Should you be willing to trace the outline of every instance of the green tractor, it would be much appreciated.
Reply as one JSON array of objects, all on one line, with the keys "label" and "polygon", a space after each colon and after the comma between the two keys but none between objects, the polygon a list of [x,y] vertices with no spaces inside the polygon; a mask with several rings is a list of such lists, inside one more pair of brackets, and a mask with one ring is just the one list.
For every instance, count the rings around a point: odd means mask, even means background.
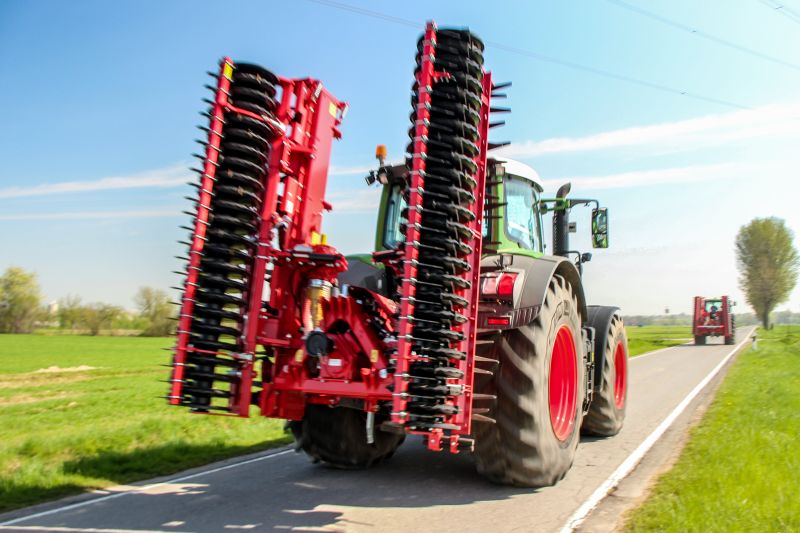
[{"label": "green tractor", "polygon": [[[621,315],[617,307],[587,305],[582,280],[583,264],[591,260],[591,254],[570,250],[569,236],[576,228],[569,218],[573,206],[593,204],[591,225],[593,247],[608,248],[608,212],[594,200],[568,198],[570,184],[561,187],[554,198],[542,198],[543,183],[534,169],[518,161],[497,158],[488,160],[484,212],[473,404],[474,455],[480,472],[496,482],[521,486],[551,485],[563,477],[571,466],[581,433],[602,437],[616,435],[623,425],[627,396],[627,339]],[[383,256],[394,253],[405,239],[407,214],[405,165],[384,165],[385,149],[379,146],[378,157],[382,166],[366,178],[368,184],[383,186],[373,254],[348,256],[350,268],[339,276],[340,285],[363,287],[390,296],[395,295],[402,280],[383,264]],[[545,254],[544,214],[552,213],[553,255]]]}]

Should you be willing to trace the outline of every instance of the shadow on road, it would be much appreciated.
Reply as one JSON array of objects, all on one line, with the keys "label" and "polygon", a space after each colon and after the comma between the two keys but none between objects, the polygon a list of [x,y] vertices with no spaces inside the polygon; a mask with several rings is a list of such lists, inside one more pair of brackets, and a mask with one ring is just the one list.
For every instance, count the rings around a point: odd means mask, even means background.
[{"label": "shadow on road", "polygon": [[[351,529],[352,524],[336,507],[387,508],[382,519],[399,518],[406,509],[440,506],[470,505],[477,502],[501,500],[538,490],[494,485],[478,475],[470,454],[431,453],[415,440],[404,444],[395,456],[387,463],[366,471],[343,471],[310,462],[305,455],[291,453],[191,479],[191,484],[167,484],[158,488],[132,494],[121,499],[93,504],[91,523],[69,524],[77,527],[165,529],[199,532],[231,529],[308,531],[318,528],[335,531]],[[73,464],[68,468],[85,475],[112,470],[108,463],[120,462],[117,472],[124,473],[124,464],[132,460],[124,454],[110,455]],[[363,525],[381,529],[381,523]],[[419,528],[426,529],[434,524],[419,524]],[[79,523],[83,516],[76,516]]]}]

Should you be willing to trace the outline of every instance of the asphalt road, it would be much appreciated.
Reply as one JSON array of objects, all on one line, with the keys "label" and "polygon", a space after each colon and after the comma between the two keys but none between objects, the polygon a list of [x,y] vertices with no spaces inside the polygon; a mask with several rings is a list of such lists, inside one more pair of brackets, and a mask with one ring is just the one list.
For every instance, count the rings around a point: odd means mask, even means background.
[{"label": "asphalt road", "polygon": [[109,492],[52,504],[0,517],[0,531],[127,533],[133,531],[207,532],[280,530],[287,531],[410,532],[559,531],[637,449],[733,349],[713,341],[711,345],[700,347],[684,345],[633,358],[630,362],[629,404],[625,426],[619,435],[608,439],[582,439],[572,470],[557,486],[536,490],[491,485],[476,474],[469,454],[428,453],[417,439],[408,440],[389,463],[368,471],[339,471],[310,463],[304,455],[282,449],[177,475],[159,483],[116,488]]}]

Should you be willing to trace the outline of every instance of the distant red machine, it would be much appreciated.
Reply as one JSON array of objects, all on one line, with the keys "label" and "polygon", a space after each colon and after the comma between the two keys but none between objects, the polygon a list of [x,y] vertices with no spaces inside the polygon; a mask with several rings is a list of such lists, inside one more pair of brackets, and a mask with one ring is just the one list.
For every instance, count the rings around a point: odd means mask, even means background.
[{"label": "distant red machine", "polygon": [[734,302],[727,295],[719,298],[705,298],[697,295],[694,299],[693,332],[695,345],[705,345],[707,337],[715,337],[722,336],[726,345],[733,345],[735,341],[735,319],[732,309]]}]

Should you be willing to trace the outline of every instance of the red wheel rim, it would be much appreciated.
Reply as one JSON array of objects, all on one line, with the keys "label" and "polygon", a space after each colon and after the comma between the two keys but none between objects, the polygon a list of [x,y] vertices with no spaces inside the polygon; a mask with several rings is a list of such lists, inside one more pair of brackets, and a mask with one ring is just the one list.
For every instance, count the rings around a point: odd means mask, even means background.
[{"label": "red wheel rim", "polygon": [[571,433],[575,424],[575,417],[577,406],[577,362],[576,349],[572,332],[565,324],[559,329],[554,343],[550,366],[549,385],[549,403],[551,424],[555,435],[558,440],[564,442]]},{"label": "red wheel rim", "polygon": [[619,342],[616,347],[614,356],[615,366],[615,372],[614,395],[615,405],[617,409],[621,409],[625,404],[627,384],[627,356],[623,342]]}]

